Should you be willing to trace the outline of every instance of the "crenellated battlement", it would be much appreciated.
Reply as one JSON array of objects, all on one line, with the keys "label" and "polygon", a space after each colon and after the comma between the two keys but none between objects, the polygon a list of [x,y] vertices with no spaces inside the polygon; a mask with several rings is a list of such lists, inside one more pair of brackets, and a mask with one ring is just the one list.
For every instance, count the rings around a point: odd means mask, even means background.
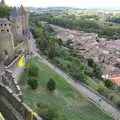
[{"label": "crenellated battlement", "polygon": [[[41,120],[41,118],[35,114],[33,114],[34,112],[23,102],[21,90],[15,79],[17,79],[13,76],[13,72],[8,69],[9,67],[10,69],[11,65],[10,66],[6,66],[1,63],[0,66],[0,111],[7,120]],[[14,60],[12,65],[12,67],[15,63],[16,65],[16,63],[17,58],[14,63]]]},{"label": "crenellated battlement", "polygon": [[7,33],[11,32],[12,21],[11,23],[9,20],[5,18],[1,18],[0,21],[0,33]]}]

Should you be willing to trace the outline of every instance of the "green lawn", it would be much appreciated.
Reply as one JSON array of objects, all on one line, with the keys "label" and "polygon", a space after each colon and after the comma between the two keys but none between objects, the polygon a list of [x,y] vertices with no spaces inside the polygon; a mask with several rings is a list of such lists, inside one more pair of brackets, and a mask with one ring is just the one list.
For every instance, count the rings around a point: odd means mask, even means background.
[{"label": "green lawn", "polygon": [[[99,108],[84,97],[74,88],[65,81],[65,79],[60,76],[52,70],[46,65],[37,61],[38,60],[33,59],[29,62],[29,66],[30,64],[37,65],[39,68],[39,74],[38,78],[39,82],[39,88],[38,86],[37,90],[32,90],[28,87],[27,82],[28,77],[25,71],[22,73],[21,78],[20,84],[23,94],[24,101],[35,111],[39,114],[43,113],[49,109],[50,109],[55,112],[57,117],[53,120],[112,120],[112,118],[111,118],[102,112]],[[50,94],[46,89],[46,85],[48,81],[51,77],[52,78],[56,81],[57,87],[55,94]]]}]

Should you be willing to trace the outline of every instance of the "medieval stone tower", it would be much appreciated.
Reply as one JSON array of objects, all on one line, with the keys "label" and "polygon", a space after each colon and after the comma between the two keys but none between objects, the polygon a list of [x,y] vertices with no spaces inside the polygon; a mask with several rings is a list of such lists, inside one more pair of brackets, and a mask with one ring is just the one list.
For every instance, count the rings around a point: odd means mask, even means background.
[{"label": "medieval stone tower", "polygon": [[24,34],[27,30],[28,28],[28,14],[24,8],[23,6],[20,7],[20,11],[22,22],[22,28]]},{"label": "medieval stone tower", "polygon": [[13,35],[11,31],[11,29],[12,23],[6,19],[5,18],[1,18],[3,19],[0,19],[0,53],[1,59],[5,61],[6,60],[9,58],[12,58],[14,54],[14,46]]},{"label": "medieval stone tower", "polygon": [[20,8],[18,8],[14,7],[12,10],[10,17],[10,19],[14,24],[12,28],[14,34],[16,32],[18,34],[22,34],[22,35],[27,31],[28,27],[28,14],[22,5]]},{"label": "medieval stone tower", "polygon": [[13,24],[12,25],[12,29],[11,29],[14,35],[15,41],[15,45],[16,43],[17,42],[21,40],[24,40],[24,35],[27,31],[28,27],[28,14],[22,5],[20,8],[18,8],[14,7],[12,10],[10,17],[10,22],[11,20]]},{"label": "medieval stone tower", "polygon": [[[19,7],[21,8],[15,8],[17,7],[12,8],[12,10],[10,14],[9,20],[6,18],[0,18],[0,57],[1,55],[0,59],[4,61],[8,60],[12,60],[15,56],[16,51],[18,51],[17,48],[22,48],[20,47],[19,47],[22,42],[24,46],[27,40],[28,40],[29,34],[30,33],[28,27],[28,14],[23,6]],[[6,1],[2,0],[1,2],[4,6],[5,2]]]}]

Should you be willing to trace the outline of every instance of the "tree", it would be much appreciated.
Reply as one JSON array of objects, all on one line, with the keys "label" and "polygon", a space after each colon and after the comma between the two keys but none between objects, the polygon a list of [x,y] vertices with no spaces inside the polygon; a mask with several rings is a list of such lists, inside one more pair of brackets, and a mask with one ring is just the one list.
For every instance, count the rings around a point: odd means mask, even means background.
[{"label": "tree", "polygon": [[102,71],[100,67],[100,65],[99,67],[96,63],[94,66],[94,68],[93,72],[95,77],[99,79],[102,79],[102,76],[101,78],[102,74]]},{"label": "tree", "polygon": [[111,88],[113,85],[112,81],[110,80],[105,80],[105,85],[107,88]]},{"label": "tree", "polygon": [[37,89],[38,85],[38,80],[30,78],[28,81],[28,85],[33,89]]},{"label": "tree", "polygon": [[117,105],[119,109],[120,107],[120,102],[117,102]]},{"label": "tree", "polygon": [[89,58],[90,59],[87,59],[88,64],[90,67],[94,67],[95,64],[93,59]]},{"label": "tree", "polygon": [[53,109],[46,108],[46,111],[41,112],[40,115],[44,120],[52,120],[56,118],[57,116],[56,110],[55,112]]},{"label": "tree", "polygon": [[49,58],[53,59],[55,57],[59,55],[60,47],[58,43],[58,39],[55,37],[49,37],[48,49],[47,47],[46,51],[46,55],[47,54]]},{"label": "tree", "polygon": [[29,76],[37,77],[38,75],[38,67],[36,66],[31,65],[28,69],[28,72]]},{"label": "tree", "polygon": [[9,18],[11,10],[11,8],[6,5],[0,4],[0,18]]},{"label": "tree", "polygon": [[48,51],[47,49],[47,53],[48,57],[52,59],[56,56],[57,56],[57,47],[55,46],[49,46]]},{"label": "tree", "polygon": [[52,79],[50,79],[47,84],[47,89],[52,92],[56,89],[56,84],[54,80]]}]

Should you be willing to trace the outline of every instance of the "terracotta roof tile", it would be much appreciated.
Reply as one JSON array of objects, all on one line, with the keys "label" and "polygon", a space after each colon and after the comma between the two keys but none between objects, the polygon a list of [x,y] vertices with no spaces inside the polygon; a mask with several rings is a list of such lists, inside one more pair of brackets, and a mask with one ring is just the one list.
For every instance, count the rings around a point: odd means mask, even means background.
[{"label": "terracotta roof tile", "polygon": [[113,81],[112,82],[119,86],[120,86],[120,77],[114,77],[109,79]]}]

